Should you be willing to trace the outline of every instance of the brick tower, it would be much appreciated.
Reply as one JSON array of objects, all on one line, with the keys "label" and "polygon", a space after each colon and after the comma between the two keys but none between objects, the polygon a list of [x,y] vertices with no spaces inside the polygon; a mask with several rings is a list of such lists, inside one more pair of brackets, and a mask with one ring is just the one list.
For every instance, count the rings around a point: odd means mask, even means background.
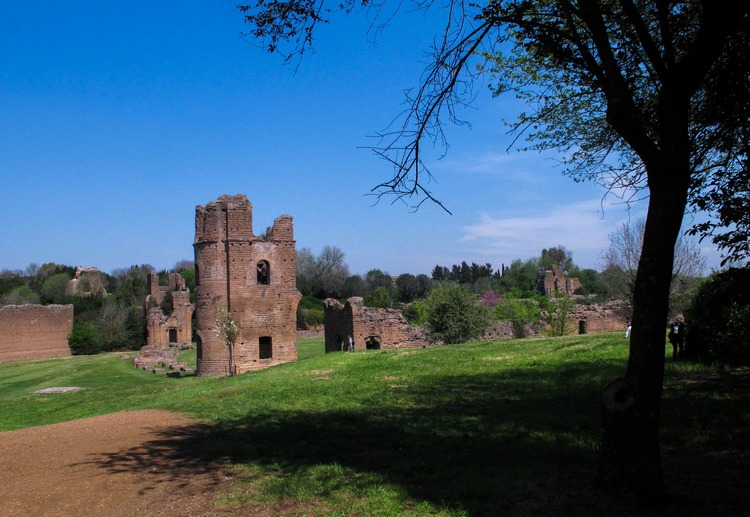
[{"label": "brick tower", "polygon": [[[230,196],[224,195],[204,206],[196,206],[195,241],[197,366],[197,375],[231,375],[296,360],[296,311],[301,295],[296,288],[296,254],[292,218],[289,214],[278,217],[263,236],[254,236],[252,228],[252,205],[244,194]],[[228,311],[238,327],[238,334],[232,349],[216,333],[218,314],[222,309]]]}]

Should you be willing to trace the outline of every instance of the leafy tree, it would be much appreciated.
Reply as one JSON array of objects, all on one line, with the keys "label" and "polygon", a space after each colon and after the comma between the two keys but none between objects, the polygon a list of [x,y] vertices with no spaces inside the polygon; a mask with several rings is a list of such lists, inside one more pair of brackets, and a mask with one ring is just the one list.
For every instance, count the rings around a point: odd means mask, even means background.
[{"label": "leafy tree", "polygon": [[48,303],[59,304],[64,302],[69,282],[72,277],[66,273],[58,273],[52,275],[45,279],[41,289],[41,297],[43,303]]},{"label": "leafy tree", "polygon": [[24,281],[21,276],[9,270],[3,270],[0,274],[0,297],[15,290],[25,285]]},{"label": "leafy tree", "polygon": [[139,350],[145,343],[147,339],[146,322],[146,312],[143,305],[127,305],[127,315],[125,323],[126,338],[122,345],[133,350]]},{"label": "leafy tree", "polygon": [[598,299],[603,301],[610,298],[610,291],[602,280],[600,273],[593,269],[580,269],[575,274],[580,280],[582,287],[579,293],[577,290],[575,294],[581,294],[585,295],[594,294],[598,295]]},{"label": "leafy tree", "polygon": [[429,291],[432,283],[431,279],[427,275],[421,274],[416,276],[408,273],[400,275],[397,279],[395,283],[398,290],[398,300],[402,302],[408,303],[416,299],[425,297]]},{"label": "leafy tree", "polygon": [[736,366],[750,366],[750,335],[747,331],[750,327],[750,293],[747,288],[750,283],[750,268],[733,268],[715,275],[704,284],[695,298],[692,306],[687,313],[687,340],[685,346],[685,357],[709,363],[715,361]]},{"label": "leafy tree", "polygon": [[302,330],[306,330],[311,328],[315,328],[323,324],[324,314],[321,301],[315,298],[304,295],[297,307],[297,329]]},{"label": "leafy tree", "polygon": [[513,290],[506,294],[506,297],[498,303],[495,309],[495,318],[501,321],[507,321],[512,322],[514,337],[519,338],[523,338],[527,336],[526,327],[528,324],[539,323],[541,314],[541,307],[537,297],[531,298],[522,298],[518,290]]},{"label": "leafy tree", "polygon": [[427,326],[431,339],[449,344],[464,342],[479,338],[484,334],[490,321],[488,309],[479,301],[477,296],[459,284],[453,282],[435,286],[425,301],[427,317]]},{"label": "leafy tree", "polygon": [[68,343],[74,355],[89,355],[98,353],[102,348],[102,339],[95,324],[88,322],[75,322],[72,331],[68,338]]},{"label": "leafy tree", "polygon": [[421,300],[416,300],[411,303],[406,305],[403,309],[402,312],[407,321],[412,325],[427,327],[429,322],[428,317],[428,306],[426,298]]},{"label": "leafy tree", "polygon": [[556,293],[556,296],[551,300],[550,309],[546,315],[546,321],[549,327],[550,336],[562,336],[567,334],[571,331],[570,310],[575,306],[575,302],[565,294]]},{"label": "leafy tree", "polygon": [[171,315],[173,311],[174,298],[172,290],[168,288],[165,293],[164,297],[159,305],[162,312],[165,316]]},{"label": "leafy tree", "polygon": [[504,293],[514,289],[521,291],[526,296],[532,296],[536,292],[536,288],[539,266],[538,262],[534,259],[530,259],[524,262],[519,259],[513,261],[509,267],[505,268],[503,273],[498,282]]},{"label": "leafy tree", "polygon": [[432,280],[437,281],[446,281],[450,280],[450,271],[445,266],[436,265],[431,274]]},{"label": "leafy tree", "polygon": [[[190,290],[191,294],[191,298],[193,298],[195,292],[196,280],[195,268],[194,261],[190,260],[183,260],[174,265],[173,271],[179,273],[182,277],[184,279],[186,288]],[[194,299],[190,301],[194,301]]]},{"label": "leafy tree", "polygon": [[[434,63],[425,71],[423,84],[413,93],[402,131],[375,150],[395,166],[393,176],[375,188],[402,200],[416,198],[415,207],[429,199],[443,206],[427,188],[430,176],[422,154],[425,139],[445,140],[440,117],[454,117],[474,72],[473,57],[490,57],[483,69],[496,77],[495,94],[511,93],[526,101],[531,110],[520,114],[513,126],[519,138],[525,137],[533,150],[561,150],[567,173],[579,179],[598,179],[611,188],[648,189],[649,208],[634,292],[633,329],[625,378],[607,386],[604,401],[627,401],[622,405],[606,402],[605,429],[598,480],[599,486],[617,493],[629,488],[642,503],[661,504],[665,493],[659,446],[659,428],[664,368],[664,323],[668,316],[674,249],[687,205],[724,180],[731,187],[732,180],[747,170],[750,91],[746,86],[749,71],[750,2],[699,0],[689,2],[664,0],[498,0],[485,4],[450,2],[445,29],[436,40]],[[295,45],[290,56],[311,47],[316,24],[328,22],[322,0],[290,0],[281,3],[260,1],[241,8],[254,36],[265,39],[270,52],[289,40]],[[353,11],[359,0],[344,0],[337,9]],[[382,9],[383,2],[364,3]],[[433,3],[416,3],[426,9]]]},{"label": "leafy tree", "polygon": [[344,261],[344,253],[338,248],[326,245],[317,257],[307,247],[297,251],[296,272],[297,288],[303,295],[315,297],[321,299],[330,297],[339,298],[344,292],[344,287],[349,277],[349,270]]},{"label": "leafy tree", "polygon": [[365,277],[365,281],[369,290],[373,291],[380,287],[384,288],[389,294],[393,291],[395,286],[392,277],[379,269],[373,269],[368,271]]},{"label": "leafy tree", "polygon": [[372,291],[365,293],[364,300],[364,304],[369,307],[385,308],[389,308],[393,307],[393,300],[390,292],[385,286],[379,285]]},{"label": "leafy tree", "polygon": [[41,298],[39,294],[26,285],[22,285],[0,295],[0,305],[13,305],[34,304],[38,304],[41,302]]},{"label": "leafy tree", "polygon": [[345,282],[343,292],[343,296],[347,298],[354,296],[363,296],[367,288],[365,280],[359,275],[350,275]]},{"label": "leafy tree", "polygon": [[572,253],[563,246],[560,246],[542,250],[539,265],[542,268],[549,268],[553,265],[557,265],[567,274],[569,274],[574,266],[572,257]]}]

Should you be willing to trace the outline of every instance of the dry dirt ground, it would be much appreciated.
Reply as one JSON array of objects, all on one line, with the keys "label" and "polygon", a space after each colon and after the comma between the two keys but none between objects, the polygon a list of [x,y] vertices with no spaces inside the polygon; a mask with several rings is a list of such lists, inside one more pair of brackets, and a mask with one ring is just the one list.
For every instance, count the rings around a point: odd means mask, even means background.
[{"label": "dry dirt ground", "polygon": [[199,423],[178,414],[162,411],[149,410],[124,412],[63,423],[0,433],[0,514],[4,516],[123,516],[146,515],[199,516],[224,514],[210,506],[211,495],[229,478],[217,467],[189,463],[169,452]]}]

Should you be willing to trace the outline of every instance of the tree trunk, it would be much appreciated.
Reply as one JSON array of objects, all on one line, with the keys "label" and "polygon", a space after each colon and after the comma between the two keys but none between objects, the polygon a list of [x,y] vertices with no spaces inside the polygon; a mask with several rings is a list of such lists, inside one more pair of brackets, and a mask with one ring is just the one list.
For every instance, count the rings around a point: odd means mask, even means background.
[{"label": "tree trunk", "polygon": [[650,198],[642,251],[635,282],[630,353],[625,378],[616,380],[605,388],[601,402],[603,433],[603,439],[597,485],[615,495],[633,495],[639,503],[657,507],[664,502],[665,489],[661,463],[659,435],[661,400],[664,373],[665,339],[675,243],[679,234],[686,205],[690,174],[686,160],[678,160],[675,154],[662,151],[658,164],[649,171]]}]

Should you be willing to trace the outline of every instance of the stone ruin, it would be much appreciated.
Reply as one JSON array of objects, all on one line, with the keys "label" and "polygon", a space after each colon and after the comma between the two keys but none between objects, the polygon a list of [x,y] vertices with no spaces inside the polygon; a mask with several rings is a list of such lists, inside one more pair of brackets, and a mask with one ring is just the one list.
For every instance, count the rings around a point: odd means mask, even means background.
[{"label": "stone ruin", "polygon": [[564,271],[558,265],[553,264],[550,269],[539,271],[537,283],[537,291],[546,296],[551,296],[556,292],[564,293],[569,296],[572,296],[576,290],[582,287],[578,277],[566,278]]},{"label": "stone ruin", "polygon": [[[185,285],[185,281],[179,273],[169,273],[168,286],[160,286],[157,273],[152,271],[148,277],[148,293],[146,301],[147,313],[147,346],[162,348],[173,346],[189,347],[192,341],[192,322],[193,306],[190,300],[190,292]],[[161,306],[168,295],[172,298],[170,314],[165,314]]]},{"label": "stone ruin", "polygon": [[[188,365],[177,360],[178,351],[190,348],[192,339],[192,322],[193,306],[190,301],[190,294],[181,275],[174,273],[169,274],[168,286],[160,286],[157,272],[151,271],[148,277],[148,294],[145,301],[147,310],[146,319],[147,341],[132,361],[135,366],[144,370],[150,370],[155,373],[165,373],[169,370],[176,371],[189,372],[193,370]],[[169,295],[172,299],[170,313],[165,315],[162,305]]]},{"label": "stone ruin", "polygon": [[[66,295],[85,296],[97,295],[106,296],[107,292],[102,281],[102,273],[98,268],[92,267],[88,267],[78,266],[76,270],[74,278],[69,281],[66,290]],[[86,284],[86,288],[82,288],[82,284]]]},{"label": "stone ruin", "polygon": [[624,331],[630,318],[631,308],[629,302],[625,300],[613,300],[605,303],[595,304],[578,304],[570,311],[570,318],[572,322],[578,325],[579,333],[597,332]]},{"label": "stone ruin", "polygon": [[71,355],[68,339],[73,327],[73,305],[12,305],[0,306],[0,362],[58,357]]},{"label": "stone ruin", "polygon": [[335,299],[329,298],[324,301],[325,353],[347,350],[348,336],[352,336],[355,343],[355,350],[377,349],[414,348],[430,346],[425,334],[421,329],[410,326],[400,310],[390,309],[365,307],[361,297],[352,297],[344,304]]},{"label": "stone ruin", "polygon": [[[296,360],[296,310],[302,296],[296,288],[296,255],[292,218],[288,215],[279,216],[261,237],[253,234],[253,207],[245,195],[224,195],[204,206],[196,206],[195,236],[197,375],[233,375]],[[221,312],[230,315],[238,328],[237,337],[231,347],[220,337],[217,331]]]}]

